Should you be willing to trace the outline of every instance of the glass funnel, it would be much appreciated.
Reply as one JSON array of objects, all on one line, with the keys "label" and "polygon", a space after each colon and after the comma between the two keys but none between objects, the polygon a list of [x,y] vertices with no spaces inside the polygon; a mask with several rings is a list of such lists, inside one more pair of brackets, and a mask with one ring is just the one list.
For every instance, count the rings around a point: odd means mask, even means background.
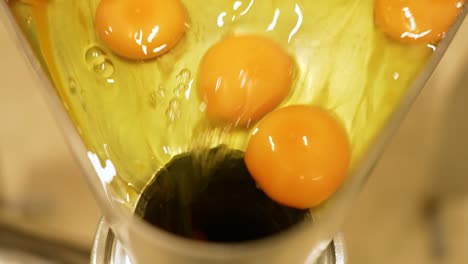
[{"label": "glass funnel", "polygon": [[[442,41],[437,44],[399,42],[391,38],[392,27],[385,32],[375,23],[376,9],[374,0],[324,1],[266,1],[256,0],[212,2],[189,0],[181,1],[188,17],[184,24],[185,34],[172,49],[157,58],[129,59],[121,48],[98,34],[96,14],[103,0],[75,1],[14,0],[1,3],[3,20],[10,26],[12,37],[17,38],[40,81],[53,110],[113,231],[125,247],[134,263],[313,263],[337,233],[349,207],[385,146],[443,55],[466,12],[460,15]],[[217,123],[207,117],[207,104],[199,93],[200,63],[208,50],[224,38],[243,34],[258,35],[276,41],[294,60],[293,89],[274,109],[280,109],[295,105],[312,105],[327,109],[340,120],[349,140],[351,151],[349,168],[343,183],[327,200],[310,209],[310,217],[274,234],[251,240],[233,243],[217,242],[188,238],[151,225],[135,215],[144,192],[178,160],[199,149],[216,149],[223,145],[242,156],[257,125],[243,122]],[[194,182],[172,189],[170,184],[155,190],[156,194],[167,192],[191,196]],[[217,156],[201,156],[207,163],[216,162]],[[229,231],[224,222],[215,222],[211,226],[219,224],[221,231]],[[158,219],[174,214],[170,206],[167,213],[156,215]],[[181,214],[170,223],[190,216]],[[135,42],[142,41],[142,35],[135,34]],[[190,162],[181,167],[186,169],[192,166]],[[458,0],[456,8],[460,9],[463,4]]]}]

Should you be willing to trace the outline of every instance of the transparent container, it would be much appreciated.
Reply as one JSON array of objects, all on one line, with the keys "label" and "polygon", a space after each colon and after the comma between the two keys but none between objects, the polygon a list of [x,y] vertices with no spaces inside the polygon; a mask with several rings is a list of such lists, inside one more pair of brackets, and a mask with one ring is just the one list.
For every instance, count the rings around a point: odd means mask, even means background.
[{"label": "transparent container", "polygon": [[390,138],[396,130],[441,59],[466,14],[466,8],[418,75],[377,136],[350,172],[343,186],[314,215],[314,222],[303,222],[279,234],[254,241],[235,244],[212,243],[185,239],[149,225],[138,217],[134,216],[132,209],[125,203],[129,200],[135,201],[139,194],[130,189],[123,193],[108,181],[109,174],[113,174],[112,167],[107,164],[96,165],[96,159],[87,149],[59,97],[48,74],[48,70],[34,52],[34,43],[29,43],[13,17],[5,1],[0,1],[1,20],[10,28],[12,38],[16,38],[32,68],[38,77],[37,81],[42,83],[43,91],[58,122],[61,126],[75,155],[111,229],[135,264],[157,263],[246,263],[314,263],[338,233],[350,206],[369,175]]}]

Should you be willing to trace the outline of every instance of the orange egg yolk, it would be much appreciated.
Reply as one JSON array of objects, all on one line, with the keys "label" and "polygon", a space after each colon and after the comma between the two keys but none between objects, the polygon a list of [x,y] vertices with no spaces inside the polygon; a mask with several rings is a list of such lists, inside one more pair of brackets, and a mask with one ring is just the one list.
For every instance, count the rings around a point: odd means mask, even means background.
[{"label": "orange egg yolk", "polygon": [[180,0],[101,0],[97,8],[95,19],[95,25],[99,36],[113,52],[121,56],[129,59],[142,60],[154,58],[165,53],[177,44],[185,32],[185,26],[187,19],[187,15],[184,7]]},{"label": "orange egg yolk", "polygon": [[293,67],[294,63],[291,57],[284,51],[280,45],[266,37],[250,35],[229,37],[220,41],[209,49],[203,58],[200,67],[199,87],[203,98],[206,104],[206,110],[209,117],[216,120],[243,126],[247,126],[251,123],[256,121],[274,108],[287,97],[291,89],[293,77]]},{"label": "orange egg yolk", "polygon": [[324,109],[311,106],[298,105],[282,108],[271,113],[261,120],[252,133],[244,158],[248,169],[252,176],[260,187],[269,197],[277,202],[294,208],[305,209],[316,206],[331,196],[341,184],[348,170],[351,150],[347,135],[342,125],[334,116]]},{"label": "orange egg yolk", "polygon": [[376,0],[375,13],[376,24],[389,36],[394,39],[406,43],[430,43],[435,44],[441,40],[454,22],[456,18],[461,11],[465,3],[465,0]]}]

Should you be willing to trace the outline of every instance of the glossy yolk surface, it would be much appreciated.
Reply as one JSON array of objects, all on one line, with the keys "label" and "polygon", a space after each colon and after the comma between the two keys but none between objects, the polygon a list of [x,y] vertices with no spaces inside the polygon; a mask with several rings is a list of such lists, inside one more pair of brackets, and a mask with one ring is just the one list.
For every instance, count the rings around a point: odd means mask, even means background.
[{"label": "glossy yolk surface", "polygon": [[454,22],[456,18],[465,4],[465,0],[376,0],[375,13],[376,24],[390,37],[405,43],[436,43],[441,40]]},{"label": "glossy yolk surface", "polygon": [[317,107],[300,105],[282,108],[271,113],[264,118],[253,131],[245,155],[245,161],[249,171],[257,183],[268,196],[279,203],[292,207],[303,209],[314,207],[324,201],[334,193],[342,182],[347,172],[350,160],[350,145],[345,131],[338,120],[327,111]]},{"label": "glossy yolk surface", "polygon": [[222,40],[210,48],[202,60],[200,67],[199,85],[203,99],[207,106],[207,115],[213,119],[244,126],[256,121],[279,104],[289,93],[291,89],[293,72],[293,60],[280,46],[268,38],[260,36],[247,35],[230,37]]},{"label": "glossy yolk surface", "polygon": [[142,60],[156,57],[163,54],[176,45],[183,35],[185,31],[185,24],[187,20],[186,10],[180,0],[101,0],[97,8],[95,19],[95,23],[98,35],[107,45],[113,52],[125,58]]}]

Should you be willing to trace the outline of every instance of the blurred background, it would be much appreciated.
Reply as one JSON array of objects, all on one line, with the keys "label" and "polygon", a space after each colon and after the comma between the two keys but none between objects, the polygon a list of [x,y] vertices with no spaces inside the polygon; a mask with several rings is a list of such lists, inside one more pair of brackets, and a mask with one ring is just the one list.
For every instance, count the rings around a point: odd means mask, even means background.
[{"label": "blurred background", "polygon": [[[466,20],[446,55],[385,152],[351,211],[343,229],[348,249],[349,264],[442,263],[467,263],[468,249],[468,20]],[[99,210],[68,148],[61,132],[39,91],[38,81],[28,67],[20,50],[15,46],[4,25],[0,24],[0,226],[0,263],[40,263],[37,259],[20,262],[7,261],[11,250],[28,248],[40,255],[46,252],[63,258],[60,263],[86,263],[93,241],[94,233],[100,218]]]}]

